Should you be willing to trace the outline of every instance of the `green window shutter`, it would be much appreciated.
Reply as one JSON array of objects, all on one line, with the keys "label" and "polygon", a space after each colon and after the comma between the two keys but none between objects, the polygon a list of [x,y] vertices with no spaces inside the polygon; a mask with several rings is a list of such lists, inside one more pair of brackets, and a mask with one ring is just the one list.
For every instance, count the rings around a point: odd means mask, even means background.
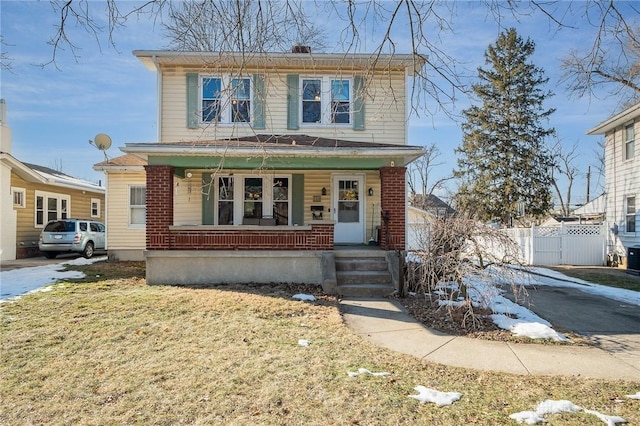
[{"label": "green window shutter", "polygon": [[365,130],[365,121],[364,84],[364,80],[363,76],[354,76],[354,91],[353,114],[353,130],[360,131]]},{"label": "green window shutter", "polygon": [[208,174],[203,174],[202,179],[202,188],[204,189],[202,192],[202,225],[211,225],[215,224],[214,199],[214,185],[213,178]]},{"label": "green window shutter", "polygon": [[257,74],[253,74],[253,97],[252,101],[253,105],[253,129],[265,129],[265,104],[266,94],[265,89],[264,76]]},{"label": "green window shutter", "polygon": [[198,73],[186,73],[187,99],[186,98],[187,105],[187,128],[199,128],[198,105],[198,98],[199,100],[198,88],[199,78]]},{"label": "green window shutter", "polygon": [[299,76],[296,74],[289,74],[287,77],[287,84],[288,88],[287,97],[287,129],[292,130],[297,130],[299,127]]},{"label": "green window shutter", "polygon": [[304,225],[304,175],[298,174],[292,175],[292,224],[297,225]]}]

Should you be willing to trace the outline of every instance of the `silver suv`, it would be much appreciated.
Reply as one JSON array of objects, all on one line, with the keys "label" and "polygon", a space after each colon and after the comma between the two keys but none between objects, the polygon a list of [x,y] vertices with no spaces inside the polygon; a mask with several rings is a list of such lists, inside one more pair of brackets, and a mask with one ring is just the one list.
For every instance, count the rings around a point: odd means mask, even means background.
[{"label": "silver suv", "polygon": [[95,250],[105,250],[105,227],[103,223],[88,220],[78,219],[61,219],[49,221],[41,233],[39,241],[39,249],[45,257],[52,259],[56,257],[58,253],[75,252],[80,253],[87,259],[92,257]]}]

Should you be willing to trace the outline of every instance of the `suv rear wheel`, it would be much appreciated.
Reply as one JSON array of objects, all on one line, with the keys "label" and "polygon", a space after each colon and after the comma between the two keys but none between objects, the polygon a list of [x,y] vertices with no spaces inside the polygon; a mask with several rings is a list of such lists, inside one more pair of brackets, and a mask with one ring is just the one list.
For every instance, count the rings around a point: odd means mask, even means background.
[{"label": "suv rear wheel", "polygon": [[82,253],[83,257],[88,259],[92,257],[94,253],[94,247],[92,242],[87,242],[87,243],[83,252]]}]

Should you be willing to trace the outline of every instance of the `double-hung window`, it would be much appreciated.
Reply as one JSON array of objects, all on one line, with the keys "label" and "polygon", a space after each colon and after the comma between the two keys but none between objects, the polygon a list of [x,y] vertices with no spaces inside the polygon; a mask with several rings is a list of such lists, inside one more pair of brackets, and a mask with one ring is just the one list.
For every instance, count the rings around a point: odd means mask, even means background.
[{"label": "double-hung window", "polygon": [[227,75],[221,76],[205,76],[201,77],[201,121],[204,123],[225,124],[240,123],[249,123],[251,119],[251,105],[252,87],[250,78],[237,77],[233,78]]},{"label": "double-hung window", "polygon": [[25,208],[26,206],[26,191],[24,188],[20,188],[12,187],[11,190],[12,195],[13,199],[13,206],[16,207],[21,208]]},{"label": "double-hung window", "polygon": [[146,187],[138,185],[136,186],[130,186],[129,189],[130,196],[129,201],[129,225],[132,227],[144,227],[146,223]]},{"label": "double-hung window", "polygon": [[624,130],[624,150],[625,160],[629,160],[634,158],[635,150],[635,138],[634,125],[633,123],[626,126]]},{"label": "double-hung window", "polygon": [[301,120],[303,125],[312,124],[322,125],[337,124],[350,124],[352,121],[352,102],[353,96],[352,87],[352,83],[350,79],[334,79],[327,77],[317,77],[313,78],[301,78]]},{"label": "double-hung window", "polygon": [[43,227],[49,220],[64,219],[69,218],[70,204],[70,197],[66,195],[39,191],[35,191],[35,227]]},{"label": "double-hung window", "polygon": [[625,218],[626,226],[625,232],[632,233],[636,232],[636,196],[626,197],[626,214]]},{"label": "double-hung window", "polygon": [[91,217],[97,218],[100,217],[100,199],[93,199],[92,197],[91,202]]}]

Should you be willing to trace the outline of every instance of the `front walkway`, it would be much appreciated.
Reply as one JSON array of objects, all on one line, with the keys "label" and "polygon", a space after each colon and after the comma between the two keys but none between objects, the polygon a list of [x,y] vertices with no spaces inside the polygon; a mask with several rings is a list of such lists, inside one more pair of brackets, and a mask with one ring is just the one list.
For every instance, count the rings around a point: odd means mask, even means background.
[{"label": "front walkway", "polygon": [[452,366],[527,375],[561,375],[588,378],[640,381],[640,365],[633,365],[624,359],[624,355],[610,353],[594,347],[563,345],[525,344],[490,341],[449,335],[428,329],[414,319],[398,302],[391,299],[354,299],[341,299],[340,308],[346,323],[356,334],[373,343],[395,351],[415,356],[428,361]]}]

